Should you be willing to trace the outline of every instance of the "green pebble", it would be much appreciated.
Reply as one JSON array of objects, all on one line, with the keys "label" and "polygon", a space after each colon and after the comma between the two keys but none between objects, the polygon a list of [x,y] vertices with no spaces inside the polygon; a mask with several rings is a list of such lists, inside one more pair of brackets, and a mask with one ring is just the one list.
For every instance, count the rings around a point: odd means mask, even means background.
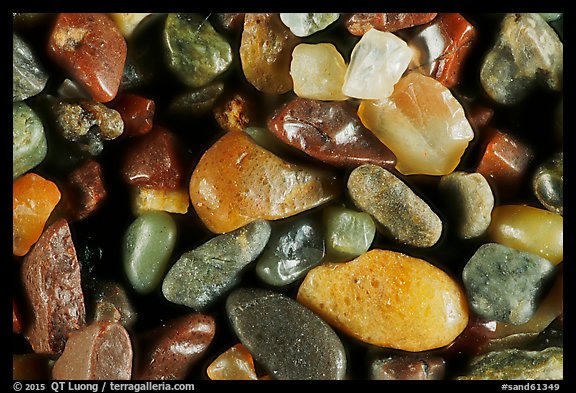
[{"label": "green pebble", "polygon": [[168,267],[171,255],[175,246],[177,234],[177,225],[169,213],[162,211],[150,211],[144,213],[134,220],[125,233],[123,241],[123,263],[125,272],[134,289],[141,294],[151,293],[161,282]]},{"label": "green pebble", "polygon": [[367,251],[375,238],[376,228],[374,221],[368,213],[356,211],[342,207],[336,206],[331,206],[324,209],[325,232],[327,255],[327,259],[342,261],[354,259]]},{"label": "green pebble", "polygon": [[13,178],[20,176],[36,166],[43,161],[47,153],[47,142],[43,125],[40,119],[32,109],[24,102],[13,103]]}]

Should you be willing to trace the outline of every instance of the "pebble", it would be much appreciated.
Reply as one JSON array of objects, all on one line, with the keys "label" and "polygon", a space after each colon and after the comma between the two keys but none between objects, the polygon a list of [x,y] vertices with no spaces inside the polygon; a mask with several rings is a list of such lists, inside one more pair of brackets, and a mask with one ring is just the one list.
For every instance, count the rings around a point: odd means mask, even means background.
[{"label": "pebble", "polygon": [[463,281],[471,308],[482,317],[516,325],[526,323],[534,314],[541,300],[541,293],[544,287],[549,284],[554,274],[554,265],[547,260],[537,255],[524,251],[520,251],[498,243],[486,243],[479,247],[465,265],[462,274]]},{"label": "pebble", "polygon": [[233,94],[225,96],[221,101],[217,103],[213,109],[214,117],[221,128],[226,131],[244,131],[252,121],[255,116],[255,105],[247,96],[247,95],[241,92],[234,92]]},{"label": "pebble", "polygon": [[229,348],[215,359],[207,368],[207,375],[212,380],[258,380],[253,359],[251,354],[243,344],[239,343]]},{"label": "pebble", "polygon": [[67,341],[66,346],[61,356],[55,361],[52,372],[53,380],[130,380],[132,374],[133,352],[130,337],[127,331],[121,324],[104,322],[95,322],[76,332],[72,333]]},{"label": "pebble", "polygon": [[231,47],[226,38],[217,32],[208,20],[197,14],[191,14],[169,13],[166,18],[163,34],[167,61],[169,68],[179,79],[185,85],[191,87],[199,87],[207,84],[224,73],[231,65],[233,56]]},{"label": "pebble", "polygon": [[278,14],[262,13],[247,13],[244,17],[244,26],[242,31],[239,52],[241,67],[246,80],[258,90],[264,93],[273,94],[284,94],[293,89],[293,84],[290,69],[293,48],[301,41],[282,22]]},{"label": "pebble", "polygon": [[234,231],[215,236],[200,246],[190,251],[183,253],[166,274],[162,286],[162,291],[165,298],[172,303],[181,304],[199,311],[206,309],[238,283],[245,268],[260,255],[270,237],[271,231],[270,224],[262,219],[250,223]]},{"label": "pebble", "polygon": [[349,98],[342,92],[347,66],[343,57],[334,45],[330,43],[323,43],[313,44],[301,43],[296,46],[292,53],[292,59],[290,67],[290,72],[293,82],[293,90],[296,95],[303,98],[327,101],[346,100]]},{"label": "pebble", "polygon": [[155,102],[143,96],[131,93],[122,93],[109,104],[112,108],[119,112],[124,125],[122,137],[130,137],[139,136],[148,133],[153,127],[153,122],[155,110]]},{"label": "pebble", "polygon": [[400,30],[427,23],[433,20],[438,15],[435,13],[355,13],[348,16],[345,21],[345,26],[350,33],[357,36],[363,35],[373,28],[381,31],[394,32]]},{"label": "pebble", "polygon": [[125,38],[128,39],[131,37],[138,25],[148,16],[152,13],[111,13],[107,15],[116,23],[120,31]]},{"label": "pebble", "polygon": [[563,44],[555,31],[540,15],[531,13],[506,14],[502,21],[496,41],[483,60],[480,71],[480,81],[486,93],[496,102],[500,104],[514,104],[523,100],[536,85],[542,85],[552,90],[561,91],[563,84]]},{"label": "pebble", "polygon": [[256,265],[256,272],[259,278],[267,284],[274,286],[283,286],[291,284],[305,275],[308,270],[321,263],[325,254],[324,232],[320,221],[314,216],[303,216],[299,215],[291,219],[284,220],[272,228],[271,236],[262,253],[258,258]]},{"label": "pebble", "polygon": [[60,67],[73,79],[80,83],[95,101],[108,102],[115,98],[119,88],[127,53],[127,44],[118,27],[106,14],[90,13],[61,13],[56,16],[48,41],[48,54],[51,60]]},{"label": "pebble", "polygon": [[257,219],[275,220],[289,217],[321,205],[335,198],[340,191],[335,177],[332,173],[319,169],[309,169],[303,166],[290,163],[284,160],[258,145],[244,132],[229,132],[224,135],[205,151],[194,170],[189,183],[190,198],[195,211],[209,230],[216,233],[228,232],[239,228]]},{"label": "pebble", "polygon": [[357,208],[371,215],[376,222],[378,231],[390,238],[400,243],[415,247],[430,247],[437,243],[442,233],[443,225],[442,221],[426,202],[411,190],[409,186],[391,172],[379,166],[367,164],[356,168],[350,173],[347,183],[348,192],[353,202]]},{"label": "pebble", "polygon": [[29,172],[13,181],[13,254],[17,256],[21,256],[25,255],[41,236],[46,223],[61,199],[61,194],[59,188],[55,183],[36,174]]},{"label": "pebble", "polygon": [[376,234],[376,226],[371,216],[367,213],[357,211],[340,206],[328,206],[323,210],[327,256],[327,260],[332,261],[345,261],[353,259],[365,253],[371,246]]},{"label": "pebble", "polygon": [[444,379],[446,368],[446,363],[444,359],[438,356],[425,354],[419,355],[404,354],[400,355],[392,355],[378,357],[369,363],[370,372],[370,380],[440,380]]},{"label": "pebble", "polygon": [[363,124],[375,134],[397,157],[396,169],[404,175],[418,174],[437,175],[449,174],[456,169],[470,142],[474,137],[474,132],[459,101],[452,95],[451,91],[435,79],[416,72],[412,72],[401,78],[395,86],[394,91],[387,100],[362,100],[358,109],[358,114]]},{"label": "pebble", "polygon": [[187,214],[189,207],[189,194],[187,188],[165,189],[161,189],[141,187],[133,187],[131,204],[133,214],[139,215],[147,211],[164,211],[170,213],[183,214]]},{"label": "pebble", "polygon": [[392,33],[371,29],[363,35],[353,48],[342,88],[342,92],[348,97],[372,100],[384,100],[392,94],[395,85],[400,79],[407,68],[413,56],[413,52],[406,42]]},{"label": "pebble", "polygon": [[169,267],[170,259],[176,243],[177,235],[177,224],[169,213],[161,211],[142,212],[128,227],[123,238],[122,258],[125,273],[133,289],[140,294],[152,293],[160,284]]},{"label": "pebble", "polygon": [[557,347],[550,347],[540,351],[533,351],[513,348],[500,351],[494,351],[480,356],[473,359],[468,371],[463,375],[456,378],[460,380],[562,380],[564,375],[563,352],[563,348]]},{"label": "pebble", "polygon": [[224,91],[224,82],[217,80],[207,85],[192,89],[179,94],[173,97],[169,104],[169,112],[174,115],[183,118],[197,116],[207,113],[211,110]]},{"label": "pebble", "polygon": [[66,185],[67,198],[69,215],[73,220],[83,220],[98,210],[107,197],[107,192],[104,184],[102,167],[99,162],[93,159],[87,159],[76,168],[68,175]]},{"label": "pebble", "polygon": [[543,206],[551,212],[563,215],[563,152],[555,154],[539,165],[532,179],[532,186],[534,194]]},{"label": "pebble", "polygon": [[291,146],[318,160],[333,166],[348,168],[353,168],[359,165],[369,163],[392,169],[396,163],[395,155],[369,130],[364,127],[356,114],[353,106],[346,102],[324,102],[316,100],[301,98],[295,98],[277,109],[268,120],[268,129],[282,141]]},{"label": "pebble", "polygon": [[43,161],[47,153],[47,141],[42,121],[35,112],[25,102],[18,102],[13,104],[13,154],[12,158],[13,164],[13,179],[17,178],[35,167]]},{"label": "pebble", "polygon": [[297,301],[309,308],[333,326],[350,336],[365,343],[378,346],[416,352],[439,348],[449,344],[464,330],[468,322],[468,307],[465,293],[458,283],[446,272],[426,261],[397,252],[378,249],[373,249],[349,262],[323,264],[311,270],[306,276],[298,290]]},{"label": "pebble", "polygon": [[117,282],[102,280],[95,283],[92,292],[92,296],[93,302],[92,307],[94,311],[92,318],[96,322],[102,322],[119,323],[127,329],[132,329],[138,318],[138,314],[124,287]]},{"label": "pebble", "polygon": [[285,24],[296,37],[307,37],[325,29],[333,23],[340,17],[340,13],[280,13],[280,18],[283,24]]},{"label": "pebble", "polygon": [[17,34],[13,32],[13,102],[22,101],[34,96],[43,91],[48,81],[49,76],[44,67],[38,59],[30,45]]},{"label": "pebble", "polygon": [[52,354],[57,354],[63,351],[69,333],[84,327],[86,315],[84,299],[81,283],[81,272],[68,222],[64,219],[58,219],[45,230],[35,246],[23,260],[21,274],[24,291],[27,297],[30,314],[34,316],[30,321],[24,334],[34,352]]},{"label": "pebble", "polygon": [[172,319],[157,328],[137,336],[136,341],[136,347],[140,362],[136,367],[133,379],[138,380],[185,380],[190,371],[205,355],[216,335],[216,324],[214,318],[210,315],[198,313],[193,313]]},{"label": "pebble", "polygon": [[499,205],[493,209],[491,225],[488,229],[488,235],[492,241],[520,250],[538,255],[557,265],[563,261],[563,217],[547,210],[525,205]]},{"label": "pebble", "polygon": [[279,293],[263,289],[249,288],[239,288],[232,292],[226,300],[226,311],[234,332],[256,361],[273,379],[286,380],[339,380],[345,378],[347,370],[346,351],[339,337],[329,325],[317,315],[291,298]]},{"label": "pebble", "polygon": [[463,239],[469,239],[480,236],[485,233],[489,226],[491,221],[491,216],[494,206],[494,196],[489,184],[482,174],[478,173],[469,173],[461,171],[456,171],[442,177],[439,182],[439,188],[445,199],[446,206],[456,227],[456,232],[459,237]]}]

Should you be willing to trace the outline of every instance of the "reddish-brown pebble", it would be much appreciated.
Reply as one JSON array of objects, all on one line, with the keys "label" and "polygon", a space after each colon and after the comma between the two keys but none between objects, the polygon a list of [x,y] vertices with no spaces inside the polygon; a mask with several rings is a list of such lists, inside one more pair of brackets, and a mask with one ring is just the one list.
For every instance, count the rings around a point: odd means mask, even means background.
[{"label": "reddish-brown pebble", "polygon": [[129,93],[125,93],[118,96],[110,105],[113,108],[119,112],[124,123],[124,131],[122,135],[124,137],[132,137],[142,135],[147,133],[152,129],[155,110],[155,102],[152,100],[137,94]]},{"label": "reddish-brown pebble", "polygon": [[101,165],[96,161],[92,159],[88,159],[77,168],[70,173],[68,177],[68,205],[70,217],[77,220],[81,220],[92,214],[101,204],[107,195],[103,180]]},{"label": "reddish-brown pebble", "polygon": [[128,333],[122,324],[106,322],[95,322],[78,331],[71,334],[67,342],[63,353],[54,364],[52,375],[54,380],[127,380],[131,379],[133,357],[132,344]]},{"label": "reddish-brown pebble", "polygon": [[94,100],[101,102],[109,102],[116,96],[121,80],[127,53],[127,44],[117,25],[105,14],[97,13],[62,13],[57,16],[48,40],[48,51],[50,58],[75,80],[82,85]]},{"label": "reddish-brown pebble", "polygon": [[30,313],[32,317],[24,333],[35,352],[54,354],[61,352],[64,348],[68,333],[82,328],[85,324],[85,309],[84,298],[81,285],[81,272],[69,226],[65,219],[59,219],[46,229],[34,247],[24,259],[22,267],[22,279]]},{"label": "reddish-brown pebble", "polygon": [[208,315],[196,313],[171,320],[166,324],[140,337],[138,346],[140,363],[137,367],[134,379],[143,380],[180,380],[185,378],[193,365],[203,357],[214,338],[216,326],[214,318]]},{"label": "reddish-brown pebble", "polygon": [[13,354],[13,358],[12,362],[13,372],[12,376],[13,380],[43,380],[45,381],[50,379],[51,375],[52,360],[50,356],[42,354],[30,353],[24,354]]},{"label": "reddish-brown pebble", "polygon": [[437,13],[354,13],[345,20],[345,26],[351,34],[359,36],[362,35],[372,28],[382,31],[392,32],[422,24],[428,23],[436,17]]}]

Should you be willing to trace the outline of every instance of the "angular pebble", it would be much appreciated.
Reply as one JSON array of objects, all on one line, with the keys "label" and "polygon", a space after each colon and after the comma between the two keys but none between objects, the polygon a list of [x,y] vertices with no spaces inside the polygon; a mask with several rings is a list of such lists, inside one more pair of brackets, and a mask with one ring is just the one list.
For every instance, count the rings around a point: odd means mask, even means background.
[{"label": "angular pebble", "polygon": [[439,183],[439,188],[446,201],[446,205],[453,221],[455,222],[457,235],[461,238],[468,239],[480,236],[487,230],[490,224],[492,211],[494,207],[494,196],[487,180],[479,173],[468,173],[461,171],[455,171],[448,175],[442,176]]},{"label": "angular pebble", "polygon": [[230,66],[232,62],[232,49],[226,39],[215,30],[209,21],[198,14],[192,14],[170,13],[166,18],[163,36],[166,52],[167,63],[171,71],[178,77],[181,82],[190,87],[199,87],[207,84],[225,72]]},{"label": "angular pebble", "polygon": [[102,168],[99,162],[92,159],[88,159],[68,175],[66,186],[68,194],[68,207],[70,216],[74,219],[79,220],[85,219],[97,210],[102,204],[106,198],[107,194],[103,179],[103,173]]},{"label": "angular pebble", "polygon": [[22,101],[38,94],[44,89],[47,83],[49,76],[44,67],[37,58],[32,48],[17,34],[13,32],[13,102]]},{"label": "angular pebble", "polygon": [[76,332],[72,333],[61,356],[55,361],[52,373],[53,380],[130,380],[132,373],[133,353],[131,339],[126,329],[121,324],[105,322],[95,322]]},{"label": "angular pebble", "polygon": [[293,219],[289,219],[273,227],[270,239],[262,253],[258,258],[256,265],[256,273],[266,284],[277,286],[289,285],[304,276],[308,270],[321,263],[325,253],[325,245],[322,224],[318,217],[310,216],[302,217],[298,216]]},{"label": "angular pebble", "polygon": [[127,53],[127,44],[118,27],[106,14],[92,13],[62,13],[57,16],[48,40],[48,56],[73,79],[80,83],[95,101],[108,102],[115,98],[119,88]]},{"label": "angular pebble", "polygon": [[371,215],[377,223],[377,229],[385,235],[400,243],[416,247],[430,247],[437,243],[442,233],[443,225],[441,220],[428,204],[416,194],[401,180],[389,171],[381,167],[373,165],[362,165],[351,172],[347,182],[348,192],[355,205],[361,210]]},{"label": "angular pebble", "polygon": [[212,380],[258,380],[253,359],[251,354],[243,344],[239,343],[231,347],[216,358],[207,368],[207,375]]},{"label": "angular pebble", "polygon": [[464,267],[462,274],[463,281],[471,308],[482,317],[516,325],[526,323],[533,315],[541,299],[541,294],[544,287],[549,284],[554,275],[554,265],[547,260],[537,255],[515,249],[496,243],[488,243],[480,246]]},{"label": "angular pebble", "polygon": [[295,98],[277,109],[268,120],[268,129],[274,133],[280,140],[318,160],[334,166],[348,168],[369,163],[392,169],[396,163],[396,159],[393,153],[375,137],[373,133],[364,127],[350,104],[343,102],[323,102],[316,100],[301,98]]},{"label": "angular pebble", "polygon": [[83,293],[81,283],[81,272],[69,226],[66,220],[59,219],[46,229],[31,252],[24,258],[22,269],[22,278],[24,289],[29,302],[28,306],[33,317],[24,333],[34,351],[38,353],[58,354],[63,350],[69,333],[84,327],[86,315]]},{"label": "angular pebble", "polygon": [[454,341],[467,325],[469,316],[466,295],[458,283],[447,273],[426,261],[397,252],[378,249],[374,249],[347,263],[329,263],[318,266],[309,272],[298,289],[297,300],[312,310],[333,326],[350,336],[368,344],[414,352],[423,351],[442,347]]},{"label": "angular pebble", "polygon": [[324,221],[327,255],[327,259],[331,261],[337,261],[350,260],[359,256],[367,251],[372,244],[376,233],[376,226],[372,218],[368,213],[355,211],[344,207],[336,206],[329,206],[324,209]]},{"label": "angular pebble", "polygon": [[336,178],[332,173],[319,169],[312,169],[287,162],[256,144],[246,133],[234,131],[225,134],[205,152],[196,166],[190,180],[189,189],[191,202],[197,214],[210,231],[217,233],[230,232],[258,219],[274,220],[289,217],[318,206],[335,198],[339,192]]},{"label": "angular pebble", "polygon": [[184,253],[169,270],[164,279],[162,286],[162,293],[168,301],[190,307],[198,311],[204,310],[228,291],[239,282],[243,270],[260,255],[270,237],[271,231],[270,225],[267,221],[259,220],[251,223],[234,231],[216,236],[193,250]]},{"label": "angular pebble", "polygon": [[447,88],[435,79],[416,72],[412,72],[401,78],[395,86],[394,91],[387,100],[362,100],[358,109],[358,114],[363,124],[375,134],[397,157],[396,169],[404,175],[415,174],[442,175],[448,174],[455,170],[474,135],[474,132],[466,117],[463,107]]},{"label": "angular pebble", "polygon": [[282,294],[268,290],[252,288],[240,288],[231,293],[226,300],[226,311],[234,332],[256,361],[273,379],[286,380],[337,380],[345,378],[347,367],[346,351],[339,337],[326,322],[310,310],[292,299]]},{"label": "angular pebble", "polygon": [[140,294],[150,293],[158,287],[169,267],[170,259],[176,243],[177,235],[177,228],[176,223],[169,213],[161,211],[152,211],[141,213],[128,227],[124,235],[123,241],[122,256],[124,271],[134,290]]},{"label": "angular pebble", "polygon": [[169,213],[184,214],[188,213],[189,203],[190,203],[188,190],[185,188],[168,189],[163,189],[140,187],[134,187],[133,190],[131,203],[133,215],[139,215],[147,211],[164,211]]},{"label": "angular pebble", "polygon": [[428,355],[391,355],[378,357],[369,363],[370,371],[370,380],[443,380],[446,372],[446,363],[444,359],[438,356]]},{"label": "angular pebble", "polygon": [[543,206],[551,212],[563,215],[563,152],[555,154],[544,162],[538,166],[532,180],[532,186],[534,194]]},{"label": "angular pebble", "polygon": [[13,163],[13,180],[32,169],[42,162],[46,156],[47,152],[47,141],[42,121],[34,111],[24,102],[13,103],[13,155],[12,159]]},{"label": "angular pebble", "polygon": [[394,32],[400,30],[427,23],[431,21],[436,17],[437,13],[355,13],[348,16],[344,22],[347,29],[351,34],[358,36],[363,35],[373,28],[382,31]]},{"label": "angular pebble", "polygon": [[288,27],[293,34],[298,37],[306,37],[323,30],[336,21],[340,15],[339,13],[280,13],[280,18],[284,24]]},{"label": "angular pebble", "polygon": [[522,100],[537,85],[543,85],[552,90],[561,91],[563,84],[563,44],[555,31],[540,15],[532,13],[506,14],[503,20],[494,45],[486,55],[482,63],[480,71],[480,81],[487,94],[496,102],[502,104],[514,104]]}]

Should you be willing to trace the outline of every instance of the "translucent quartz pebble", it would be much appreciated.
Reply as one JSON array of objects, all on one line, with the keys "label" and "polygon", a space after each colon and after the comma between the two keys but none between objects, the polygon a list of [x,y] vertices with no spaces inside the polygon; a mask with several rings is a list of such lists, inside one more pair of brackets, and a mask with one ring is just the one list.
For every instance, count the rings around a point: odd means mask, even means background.
[{"label": "translucent quartz pebble", "polygon": [[444,379],[446,367],[444,359],[438,356],[425,354],[421,355],[403,354],[401,355],[391,354],[387,356],[380,356],[372,360],[369,365],[370,369],[370,380],[440,380]]},{"label": "translucent quartz pebble", "polygon": [[492,215],[492,221],[488,230],[488,235],[492,241],[517,249],[539,255],[556,265],[563,261],[563,217],[548,210],[525,205],[501,205],[494,208]]},{"label": "translucent quartz pebble", "polygon": [[347,184],[349,194],[354,204],[361,210],[371,215],[377,224],[377,229],[386,236],[402,244],[418,247],[430,247],[437,243],[441,235],[443,227],[442,222],[436,213],[431,209],[429,205],[416,194],[401,180],[389,171],[379,166],[367,164],[355,169],[350,173]]},{"label": "translucent quartz pebble", "polygon": [[226,312],[236,335],[253,356],[255,361],[274,379],[287,380],[339,380],[345,378],[347,363],[346,352],[340,338],[325,321],[309,309],[288,296],[270,290],[251,288],[239,288],[232,292],[226,300]]},{"label": "translucent quartz pebble", "polygon": [[395,85],[406,70],[413,56],[413,52],[403,40],[392,33],[379,31],[374,28],[365,33],[352,50],[350,61],[345,76],[342,92],[349,97],[364,99],[385,99],[391,95]]},{"label": "translucent quartz pebble", "polygon": [[354,35],[362,35],[373,28],[382,31],[387,31],[392,32],[431,22],[436,17],[437,13],[353,13],[346,17],[345,24],[347,30]]},{"label": "translucent quartz pebble", "polygon": [[363,342],[378,346],[416,352],[439,348],[451,343],[464,329],[468,322],[468,309],[467,300],[463,290],[455,280],[447,273],[426,261],[397,252],[378,249],[374,249],[349,262],[323,264],[311,270],[298,289],[297,300],[343,332]]},{"label": "translucent quartz pebble", "polygon": [[234,231],[216,236],[193,250],[183,253],[166,274],[162,286],[163,295],[170,302],[187,306],[199,311],[207,308],[239,282],[243,270],[260,255],[270,237],[271,229],[269,222],[258,220]]},{"label": "translucent quartz pebble", "polygon": [[549,284],[554,275],[554,265],[549,261],[535,254],[514,249],[507,246],[495,243],[487,243],[480,246],[464,267],[462,274],[462,278],[471,308],[482,317],[516,325],[526,323],[533,315],[540,301],[540,295],[544,287]]},{"label": "translucent quartz pebble", "polygon": [[318,100],[346,100],[348,97],[342,93],[342,89],[347,68],[345,61],[334,45],[330,43],[309,44],[301,43],[296,46],[292,53],[292,59],[290,67],[290,72],[293,82],[294,93],[300,97]]},{"label": "translucent quartz pebble", "polygon": [[190,87],[199,87],[207,84],[225,72],[230,66],[232,62],[232,49],[226,39],[215,30],[209,21],[197,14],[182,14],[170,13],[166,18],[163,36],[166,50],[165,54],[169,68],[184,84]]},{"label": "translucent quartz pebble", "polygon": [[290,30],[296,37],[306,37],[325,29],[339,18],[340,14],[338,13],[280,13],[280,19]]},{"label": "translucent quartz pebble", "polygon": [[474,132],[466,117],[463,107],[447,88],[434,79],[416,72],[412,72],[401,78],[395,86],[394,91],[387,100],[362,100],[358,110],[358,114],[364,125],[374,133],[397,157],[396,169],[404,175],[415,174],[442,175],[451,173],[457,166],[469,143],[474,137]]},{"label": "translucent quartz pebble", "polygon": [[533,191],[540,202],[549,211],[562,215],[563,213],[563,152],[559,152],[548,159],[538,167],[533,177],[532,184]]},{"label": "translucent quartz pebble", "polygon": [[457,235],[461,238],[468,239],[482,235],[487,229],[490,224],[492,211],[494,207],[494,196],[487,180],[479,173],[468,173],[460,171],[456,171],[444,176],[440,179],[439,188],[441,192],[446,199],[446,205],[453,221],[455,222]]},{"label": "translucent quartz pebble", "polygon": [[13,32],[13,102],[22,101],[38,94],[44,89],[48,80],[49,76],[35,55],[31,47],[17,34]]},{"label": "translucent quartz pebble", "polygon": [[129,281],[134,289],[141,294],[146,294],[155,290],[161,282],[169,266],[170,258],[176,243],[177,233],[177,226],[170,214],[162,211],[152,211],[141,213],[129,226],[124,234],[122,255],[124,270]]},{"label": "translucent quartz pebble", "polygon": [[188,212],[189,204],[190,203],[188,190],[185,188],[167,189],[163,189],[140,187],[134,187],[132,194],[132,211],[136,216],[146,211],[165,211],[170,213],[185,214]]},{"label": "translucent quartz pebble", "polygon": [[550,89],[558,91],[562,89],[563,81],[563,44],[554,30],[540,15],[532,13],[520,13],[518,14],[507,14],[502,21],[496,42],[490,51],[486,55],[480,68],[480,81],[487,94],[495,101],[502,104],[514,104],[521,100],[538,84],[542,84]]},{"label": "translucent quartz pebble", "polygon": [[47,142],[43,124],[41,120],[33,110],[24,102],[13,103],[13,178],[17,178],[28,171],[32,169],[42,162],[46,156],[47,150]]},{"label": "translucent quartz pebble", "polygon": [[327,255],[327,261],[337,261],[350,260],[359,256],[367,251],[373,242],[376,232],[376,226],[371,216],[367,213],[353,210],[339,206],[329,206],[324,209],[324,221]]},{"label": "translucent quartz pebble", "polygon": [[212,380],[257,380],[258,378],[255,371],[254,362],[251,354],[243,344],[239,343],[231,347],[216,358],[207,368],[207,375]]},{"label": "translucent quartz pebble", "polygon": [[136,28],[144,18],[152,14],[148,13],[110,13],[109,15],[111,18],[117,25],[120,31],[125,38],[129,38],[133,33]]},{"label": "translucent quartz pebble", "polygon": [[199,217],[212,232],[221,233],[232,231],[260,218],[270,220],[285,218],[316,207],[335,198],[340,191],[333,173],[318,169],[309,169],[289,163],[259,146],[244,132],[232,131],[224,135],[205,152],[195,168],[190,180],[189,189],[191,202]]}]

